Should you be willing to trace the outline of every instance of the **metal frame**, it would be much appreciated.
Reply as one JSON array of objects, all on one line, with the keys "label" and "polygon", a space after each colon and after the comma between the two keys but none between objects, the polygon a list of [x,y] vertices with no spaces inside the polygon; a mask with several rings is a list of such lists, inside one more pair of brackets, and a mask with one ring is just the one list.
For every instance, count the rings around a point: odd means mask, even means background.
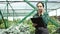
[{"label": "metal frame", "polygon": [[[8,7],[10,6],[8,6],[9,4],[12,9],[13,11],[13,21],[14,19],[14,10],[10,4],[8,1],[9,0],[6,0],[7,4],[6,3],[7,7],[7,20],[8,20],[8,16],[9,12]],[[5,28],[8,28],[9,24],[8,26],[8,21],[4,23],[5,24]]]},{"label": "metal frame", "polygon": [[6,28],[6,23],[2,14],[1,10],[0,9],[0,14],[5,26]]},{"label": "metal frame", "polygon": [[[20,21],[19,21],[17,25],[21,23],[28,17],[36,11],[37,11],[37,8],[33,6],[30,2],[34,2],[33,1],[29,1],[25,0],[23,1],[20,2],[24,2],[25,2],[33,8],[34,8],[32,12],[30,13]],[[13,11],[13,18],[14,16],[14,10],[10,4],[9,2],[19,2],[21,1],[11,1],[5,0],[7,1],[0,1],[1,2],[7,2],[7,12],[10,12],[8,10],[8,4],[9,4]],[[51,17],[48,17],[50,22],[51,22],[58,27],[60,25],[56,24],[56,23],[57,22],[51,19],[49,18]],[[46,5],[45,7],[46,9],[46,13],[48,13],[47,10],[47,2],[51,2],[47,0],[45,1],[44,1]],[[52,1],[51,4],[53,2],[53,3],[57,3],[54,1],[55,2]],[[6,26],[7,24],[6,29],[8,25],[7,26],[8,23],[8,21],[6,25],[5,23]],[[60,2],[57,2],[58,3],[60,3]],[[43,2],[43,1],[42,0],[42,2]],[[9,13],[7,13],[7,14],[8,14]],[[8,19],[8,16],[7,17]]]}]

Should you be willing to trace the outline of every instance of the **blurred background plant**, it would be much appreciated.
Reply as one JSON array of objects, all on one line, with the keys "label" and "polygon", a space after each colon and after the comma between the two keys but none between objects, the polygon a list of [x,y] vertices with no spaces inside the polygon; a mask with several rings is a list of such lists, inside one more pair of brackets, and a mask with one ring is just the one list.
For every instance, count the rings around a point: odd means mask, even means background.
[{"label": "blurred background plant", "polygon": [[[34,34],[35,30],[35,28],[31,25],[33,25],[31,20],[29,18],[28,20],[24,20],[20,25],[21,26],[17,26],[17,28],[18,30],[15,30],[17,31],[20,30],[19,31],[23,31],[27,32],[27,30],[30,34]],[[48,26],[48,30],[50,34],[57,34],[56,31],[60,30],[57,28],[59,27],[57,27],[50,22],[49,21],[47,28]],[[11,25],[15,25],[22,19],[13,20],[15,21],[10,21],[6,19],[3,20],[8,21],[8,27],[11,27]],[[5,28],[4,25],[3,21],[1,19],[0,22],[0,29],[4,29]],[[57,20],[53,17],[50,17],[55,20]],[[13,27],[13,29],[14,29],[14,28]],[[59,34],[59,33],[58,32],[58,34]],[[14,32],[15,32],[15,31],[14,31]]]}]

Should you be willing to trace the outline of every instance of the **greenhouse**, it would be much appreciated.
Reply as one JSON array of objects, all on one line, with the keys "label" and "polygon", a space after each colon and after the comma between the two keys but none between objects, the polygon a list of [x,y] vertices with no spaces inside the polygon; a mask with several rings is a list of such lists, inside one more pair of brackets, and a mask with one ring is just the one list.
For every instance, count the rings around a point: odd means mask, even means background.
[{"label": "greenhouse", "polygon": [[[37,8],[36,4],[39,2],[43,2],[44,4],[44,8],[45,14],[44,12],[45,15],[43,16],[47,16],[45,17],[49,19],[47,21],[49,22],[45,24],[47,24],[47,27],[49,34],[60,34],[60,0],[0,0],[0,34],[35,34],[35,29],[36,29],[33,25],[31,18],[33,18],[33,17],[37,12],[38,9]],[[45,20],[45,19],[46,18],[42,19]]]}]

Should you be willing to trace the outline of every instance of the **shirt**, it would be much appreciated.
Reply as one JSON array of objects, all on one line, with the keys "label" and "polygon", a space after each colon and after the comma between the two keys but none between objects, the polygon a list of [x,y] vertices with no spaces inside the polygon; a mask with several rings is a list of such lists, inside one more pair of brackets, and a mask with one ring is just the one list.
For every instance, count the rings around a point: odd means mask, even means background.
[{"label": "shirt", "polygon": [[40,16],[37,14],[36,14],[32,17],[34,18],[38,18],[39,17],[40,18],[40,22],[39,23],[35,23],[37,24],[36,28],[41,27],[45,27],[46,29],[48,21],[48,16],[47,18],[46,14],[40,15]]}]

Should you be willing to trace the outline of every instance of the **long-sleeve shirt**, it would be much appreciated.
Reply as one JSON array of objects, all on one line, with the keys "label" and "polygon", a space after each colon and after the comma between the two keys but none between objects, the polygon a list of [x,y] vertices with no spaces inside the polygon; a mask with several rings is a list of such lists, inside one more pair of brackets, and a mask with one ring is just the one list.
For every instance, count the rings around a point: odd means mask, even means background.
[{"label": "long-sleeve shirt", "polygon": [[36,28],[41,27],[45,27],[46,29],[48,21],[48,16],[47,18],[46,14],[44,14],[40,16],[37,14],[36,14],[32,17],[34,18],[38,18],[39,16],[40,22],[35,24],[37,24],[37,26],[35,26]]}]

